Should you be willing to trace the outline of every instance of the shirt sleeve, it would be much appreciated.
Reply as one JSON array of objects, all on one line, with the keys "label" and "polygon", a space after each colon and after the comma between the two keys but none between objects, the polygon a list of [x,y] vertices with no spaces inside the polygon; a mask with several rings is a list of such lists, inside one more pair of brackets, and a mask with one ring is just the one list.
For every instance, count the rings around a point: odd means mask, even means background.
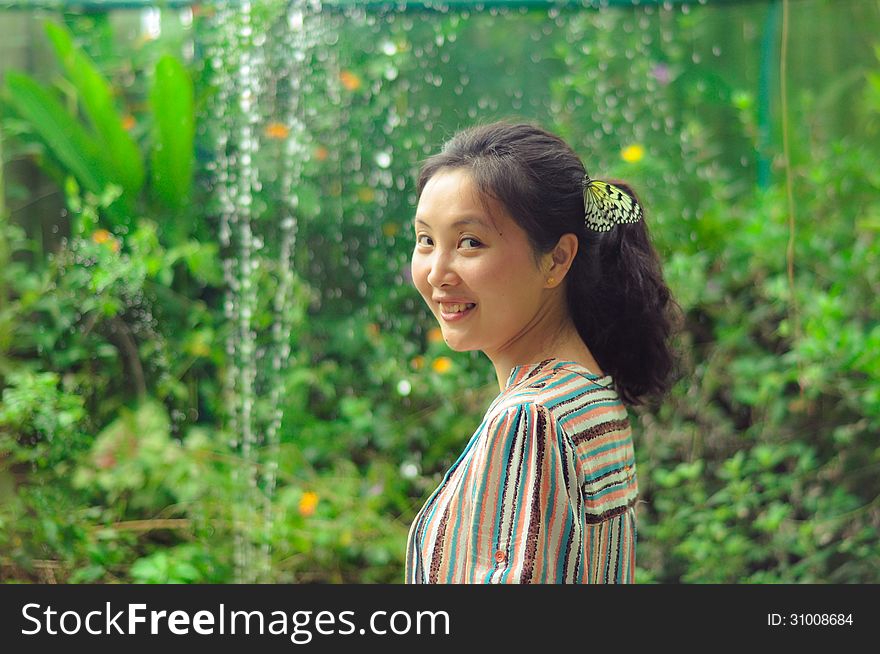
[{"label": "shirt sleeve", "polygon": [[583,539],[583,527],[579,518],[582,507],[574,448],[547,408],[539,404],[525,403],[506,409],[490,422],[484,449],[475,454],[483,459],[475,468],[483,475],[472,483],[469,565],[464,578],[472,583],[569,583],[578,581],[578,569],[586,563],[579,560]]},{"label": "shirt sleeve", "polygon": [[586,583],[635,583],[636,514],[634,506],[629,506],[621,514],[597,523],[588,524],[585,531],[585,551],[588,555]]}]

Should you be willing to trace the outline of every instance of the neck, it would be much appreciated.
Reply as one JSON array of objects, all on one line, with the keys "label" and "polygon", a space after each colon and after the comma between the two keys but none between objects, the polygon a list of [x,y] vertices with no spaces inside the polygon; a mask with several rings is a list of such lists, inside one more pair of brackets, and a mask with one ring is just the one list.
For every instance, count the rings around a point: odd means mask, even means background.
[{"label": "neck", "polygon": [[557,303],[554,309],[539,311],[534,318],[519,335],[497,350],[485,353],[493,363],[500,390],[503,391],[512,370],[515,366],[535,363],[551,358],[578,362],[597,374],[601,374],[598,364],[581,338],[566,308]]}]

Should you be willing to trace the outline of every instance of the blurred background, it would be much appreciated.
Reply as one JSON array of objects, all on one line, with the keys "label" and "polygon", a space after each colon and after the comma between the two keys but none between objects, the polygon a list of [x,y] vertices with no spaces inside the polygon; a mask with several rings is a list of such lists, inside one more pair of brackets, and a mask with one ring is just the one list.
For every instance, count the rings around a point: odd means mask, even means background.
[{"label": "blurred background", "polygon": [[480,353],[450,351],[409,277],[417,166],[459,128],[503,118],[535,121],[569,141],[592,176],[625,179],[640,193],[668,282],[685,312],[680,379],[664,403],[631,408],[640,488],[637,581],[641,583],[878,582],[880,500],[880,2],[864,0],[509,2],[385,3],[306,0],[246,2],[0,1],[0,580],[12,583],[156,582],[401,583],[409,522],[468,441],[498,389],[491,363]]}]

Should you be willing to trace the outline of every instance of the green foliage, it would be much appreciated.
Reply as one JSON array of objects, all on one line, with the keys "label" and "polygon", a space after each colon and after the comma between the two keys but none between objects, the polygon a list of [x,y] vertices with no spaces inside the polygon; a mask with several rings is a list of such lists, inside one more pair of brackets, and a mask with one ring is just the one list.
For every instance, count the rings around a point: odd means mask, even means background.
[{"label": "green foliage", "polygon": [[7,92],[10,103],[47,144],[63,166],[76,176],[86,188],[96,193],[100,192],[113,178],[112,167],[109,161],[102,157],[100,146],[75,119],[70,116],[61,103],[53,94],[26,75],[11,70],[6,76]]},{"label": "green foliage", "polygon": [[153,137],[155,146],[152,152],[152,163],[153,187],[158,198],[172,208],[179,210],[184,209],[189,200],[193,170],[194,104],[192,83],[186,70],[177,59],[167,55],[158,60],[155,73],[156,77],[151,97],[155,133]]},{"label": "green foliage", "polygon": [[80,430],[85,414],[82,397],[58,388],[60,382],[59,375],[53,372],[33,373],[24,368],[11,371],[7,379],[7,386],[3,391],[0,407],[0,451],[9,454],[9,463],[32,463],[45,468],[60,464],[86,440],[84,435]]},{"label": "green foliage", "polygon": [[199,546],[192,544],[185,544],[164,550],[158,550],[152,554],[136,561],[131,568],[132,582],[137,583],[170,584],[197,583],[204,583],[212,577],[212,562],[209,555]]},{"label": "green foliage", "polygon": [[72,36],[65,27],[47,22],[46,29],[57,56],[66,74],[76,90],[78,99],[96,137],[96,142],[108,165],[108,172],[114,172],[113,180],[119,182],[126,194],[133,195],[138,192],[144,180],[144,171],[137,145],[123,127],[121,119],[114,106],[111,86],[98,70],[88,56],[74,47]]},{"label": "green foliage", "polygon": [[[108,187],[115,185],[120,189],[111,202],[100,206],[108,228],[130,228],[137,201],[149,205],[140,194],[145,178],[144,157],[135,140],[125,129],[123,116],[115,106],[112,86],[85,53],[74,46],[71,33],[66,27],[49,22],[45,29],[66,77],[65,92],[72,94],[70,108],[65,107],[54,89],[45,87],[28,75],[11,70],[6,77],[6,95],[10,103],[65,171],[76,179],[91,194],[102,197]],[[150,102],[154,111],[152,141],[150,145],[151,181],[156,202],[172,211],[168,223],[174,226],[167,237],[170,242],[181,241],[189,235],[189,225],[181,219],[181,213],[191,199],[195,107],[191,77],[178,59],[166,54],[156,64]],[[162,213],[149,207],[147,213],[153,215]],[[80,109],[86,120],[80,120]]]}]

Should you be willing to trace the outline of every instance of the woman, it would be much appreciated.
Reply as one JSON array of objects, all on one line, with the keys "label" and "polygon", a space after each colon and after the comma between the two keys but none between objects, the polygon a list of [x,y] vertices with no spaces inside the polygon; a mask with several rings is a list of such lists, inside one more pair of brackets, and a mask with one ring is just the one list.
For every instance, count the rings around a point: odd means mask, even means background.
[{"label": "woman", "polygon": [[590,180],[579,158],[564,141],[534,125],[500,122],[461,131],[424,163],[419,176],[412,281],[439,322],[446,343],[455,351],[482,350],[493,363],[500,391],[467,446],[412,523],[407,547],[406,582],[412,583],[633,583],[635,567],[637,481],[631,431],[625,406],[667,391],[674,360],[669,345],[675,304],[665,283],[636,199],[629,187]]}]

